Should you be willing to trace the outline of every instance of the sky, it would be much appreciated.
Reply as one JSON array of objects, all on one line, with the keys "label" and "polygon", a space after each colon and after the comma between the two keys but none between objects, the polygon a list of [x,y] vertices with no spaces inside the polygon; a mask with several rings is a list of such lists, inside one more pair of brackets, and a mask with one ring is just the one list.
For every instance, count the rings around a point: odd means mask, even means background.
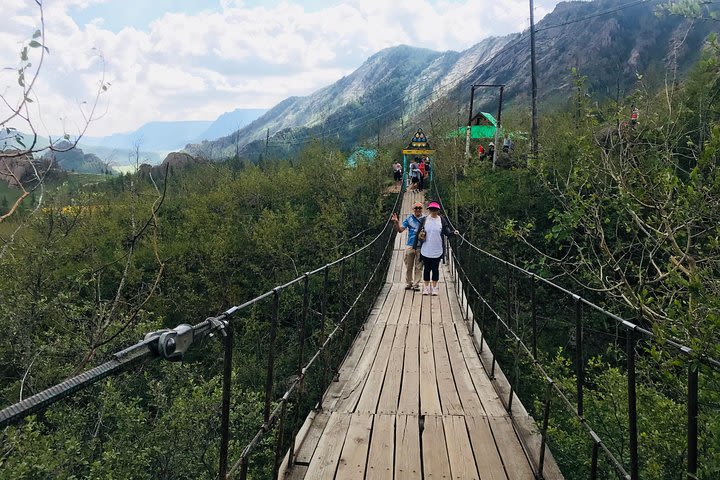
[{"label": "sky", "polygon": [[[5,101],[0,103],[1,122],[26,94],[18,81],[18,70],[28,63],[32,65],[25,70],[25,85],[29,85],[45,52],[39,73],[31,91],[28,115],[40,134],[76,134],[84,129],[88,117],[93,117],[85,133],[93,137],[132,131],[151,121],[213,120],[225,112],[240,108],[270,108],[287,97],[306,95],[331,84],[358,68],[368,57],[385,48],[403,44],[440,51],[462,51],[488,37],[522,31],[529,27],[529,1],[525,0],[350,0],[342,2],[325,0],[42,0],[42,13],[35,0],[2,0],[5,19],[0,35],[0,94]],[[535,22],[554,9],[557,0],[535,0]],[[29,46],[35,31],[41,27],[41,12],[44,19],[44,34],[35,40],[47,48]],[[28,45],[28,60],[23,63],[20,52]]]}]

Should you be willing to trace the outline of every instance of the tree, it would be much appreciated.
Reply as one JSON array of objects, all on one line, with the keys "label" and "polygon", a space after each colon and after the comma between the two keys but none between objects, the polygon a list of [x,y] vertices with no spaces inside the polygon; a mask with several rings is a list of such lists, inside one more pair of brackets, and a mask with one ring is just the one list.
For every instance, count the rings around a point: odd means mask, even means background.
[{"label": "tree", "polygon": [[666,14],[677,15],[696,20],[705,20],[720,21],[720,13],[716,10],[712,9],[712,2],[704,0],[675,0],[659,5],[659,12]]},{"label": "tree", "polygon": [[[603,127],[597,120],[601,115],[584,100],[584,89],[579,85],[576,102],[578,125],[574,135],[546,138],[549,152],[539,167],[540,173],[560,205],[550,213],[553,224],[545,239],[561,253],[545,257],[555,259],[568,277],[588,290],[602,293],[637,314],[640,322],[656,325],[667,335],[674,336],[714,356],[719,353],[717,344],[720,327],[717,321],[720,304],[720,244],[718,240],[720,217],[720,96],[707,85],[720,85],[720,47],[711,39],[702,58],[680,89],[661,91],[655,97],[640,89],[629,99],[643,105],[643,115],[636,126],[623,121],[619,127]],[[515,234],[524,239],[531,228],[515,228]]]},{"label": "tree", "polygon": [[17,67],[7,67],[18,71],[17,85],[0,94],[0,179],[21,190],[21,195],[0,218],[0,223],[12,216],[32,192],[39,191],[40,197],[32,212],[35,212],[42,205],[45,179],[54,166],[53,160],[44,162],[34,159],[35,155],[44,151],[66,151],[76,147],[78,142],[96,116],[96,110],[101,94],[106,91],[110,84],[101,78],[94,99],[87,109],[80,108],[84,123],[72,136],[65,131],[59,139],[49,136],[47,145],[41,145],[36,120],[30,107],[39,100],[33,90],[41,73],[46,54],[50,55],[50,50],[45,43],[45,23],[42,0],[35,0],[39,17],[39,27],[25,43],[20,50],[20,60]]}]

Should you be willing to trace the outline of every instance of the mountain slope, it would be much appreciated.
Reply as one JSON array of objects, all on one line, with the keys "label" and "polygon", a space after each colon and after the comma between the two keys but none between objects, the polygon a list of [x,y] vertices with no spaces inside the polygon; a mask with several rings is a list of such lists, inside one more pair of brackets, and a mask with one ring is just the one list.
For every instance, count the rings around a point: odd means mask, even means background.
[{"label": "mountain slope", "polygon": [[[388,48],[372,56],[352,74],[306,97],[291,97],[281,102],[251,124],[226,137],[185,147],[190,154],[216,158],[231,156],[237,152],[249,158],[292,151],[316,137],[329,138],[348,149],[382,131],[394,135],[406,135],[413,126],[428,122],[424,117],[434,102],[440,101],[447,105],[456,105],[458,118],[467,119],[469,90],[471,84],[505,84],[505,100],[519,104],[529,103],[530,81],[529,32],[497,38],[489,38],[462,52],[437,52],[405,46]],[[690,22],[680,17],[663,17],[655,15],[655,1],[639,3],[626,0],[599,0],[591,2],[574,1],[561,3],[536,26],[539,96],[543,102],[565,102],[573,87],[570,69],[575,68],[586,77],[589,90],[600,100],[635,88],[640,74],[645,77],[644,82],[660,84],[666,71],[681,73],[697,60],[704,40],[715,26],[712,22]],[[475,109],[497,109],[497,90],[479,89]],[[266,147],[265,138],[269,131],[271,140]]]},{"label": "mountain slope", "polygon": [[281,102],[261,117],[236,133],[214,141],[187,146],[185,150],[194,155],[217,157],[233,155],[236,147],[242,147],[243,152],[264,150],[265,135],[269,129],[276,141],[304,141],[313,136],[328,135],[339,139],[342,146],[348,146],[377,131],[377,122],[367,122],[367,119],[379,119],[410,115],[424,104],[417,99],[431,97],[433,92],[441,90],[447,82],[456,82],[470,67],[483,60],[484,56],[503,45],[513,37],[486,39],[474,50],[464,55],[457,52],[439,52],[406,46],[401,46],[385,49],[370,57],[363,65],[350,75],[306,97],[291,97]]},{"label": "mountain slope", "polygon": [[245,126],[267,112],[267,109],[245,109],[239,108],[229,112],[224,113],[217,118],[210,126],[194,139],[194,141],[210,140],[219,138],[230,134]]},{"label": "mountain slope", "polygon": [[176,122],[164,121],[146,123],[134,132],[114,134],[106,137],[87,137],[83,139],[83,146],[89,149],[93,146],[109,148],[132,149],[137,142],[143,150],[159,151],[175,149],[197,138],[199,134],[209,128],[213,122],[209,121],[182,121]]},{"label": "mountain slope", "polygon": [[[598,99],[613,97],[619,93],[627,92],[637,86],[638,75],[644,76],[646,85],[659,86],[664,82],[666,70],[680,75],[696,62],[707,35],[713,31],[713,25],[709,22],[694,23],[680,17],[655,15],[656,2],[637,3],[624,0],[598,0],[591,2],[562,2],[536,26],[536,42],[538,77],[538,92],[541,100],[550,101],[564,100],[573,87],[571,71],[575,67],[580,74],[586,76],[588,89]],[[505,83],[507,97],[529,103],[530,75],[529,31],[522,35],[527,39],[512,45],[492,58],[482,69],[475,68],[469,75],[481,83]],[[480,103],[490,100],[490,94],[480,91]]]}]

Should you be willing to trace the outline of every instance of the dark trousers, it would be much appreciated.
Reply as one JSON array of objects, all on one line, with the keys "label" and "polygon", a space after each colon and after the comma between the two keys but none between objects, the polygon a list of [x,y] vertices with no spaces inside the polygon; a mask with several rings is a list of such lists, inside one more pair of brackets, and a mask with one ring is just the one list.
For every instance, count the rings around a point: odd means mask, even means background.
[{"label": "dark trousers", "polygon": [[442,257],[433,258],[421,257],[424,265],[423,278],[424,281],[439,281],[439,265]]}]

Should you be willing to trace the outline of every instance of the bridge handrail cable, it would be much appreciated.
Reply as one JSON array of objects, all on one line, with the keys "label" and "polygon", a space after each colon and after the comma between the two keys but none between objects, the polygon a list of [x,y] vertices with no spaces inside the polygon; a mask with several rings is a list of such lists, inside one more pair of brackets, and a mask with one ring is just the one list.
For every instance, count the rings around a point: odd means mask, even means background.
[{"label": "bridge handrail cable", "polygon": [[[627,480],[639,479],[638,441],[635,366],[635,332],[653,341],[671,347],[692,360],[688,366],[687,395],[688,420],[687,427],[687,472],[692,479],[697,472],[698,450],[697,446],[698,434],[698,369],[693,367],[693,360],[706,364],[716,371],[720,364],[717,360],[706,355],[695,355],[692,349],[676,339],[658,338],[654,333],[616,315],[575,293],[555,283],[486,251],[474,244],[463,235],[458,235],[459,239],[455,249],[451,250],[451,264],[458,288],[456,292],[462,304],[463,296],[466,311],[464,320],[472,323],[468,328],[473,339],[478,311],[474,312],[472,320],[469,315],[471,293],[481,302],[484,308],[481,318],[479,346],[475,346],[476,352],[481,358],[487,334],[485,330],[485,310],[487,309],[529,359],[534,367],[542,377],[547,386],[544,404],[543,426],[541,430],[541,444],[537,466],[542,479],[551,395],[554,391],[590,437],[593,444],[591,478],[597,478],[597,451],[602,450],[616,472]],[[578,343],[582,343],[582,308],[583,304],[608,317],[627,330],[628,414],[631,470],[627,472],[621,461],[609,449],[589,423],[583,412],[584,369],[581,344],[576,348],[577,378],[577,405],[573,402],[539,362],[536,350],[536,331],[533,323],[533,346],[532,351],[521,337],[487,300],[474,283],[458,256],[459,250],[465,244],[471,249],[505,266],[508,276],[508,308],[510,303],[509,282],[511,269],[521,273],[535,282],[540,282],[572,298],[576,306],[576,333]],[[503,400],[504,407],[511,413],[514,386],[510,383],[510,394],[507,401]],[[496,354],[492,352],[490,377],[495,379]],[[438,201],[446,212],[436,184],[432,182]],[[535,298],[533,286],[531,296],[534,323]],[[483,368],[488,368],[483,360]],[[509,321],[510,315],[509,309],[507,315]],[[493,382],[497,391],[498,386]]]},{"label": "bridge handrail cable", "polygon": [[[148,357],[159,357],[158,342],[160,334],[168,331],[167,329],[149,333],[139,342],[113,354],[111,359],[101,365],[94,367],[5,408],[0,411],[0,429],[15,423],[32,414],[43,410],[55,403],[107,377],[121,372]],[[234,306],[214,317],[210,317],[199,323],[190,327],[192,342],[207,336],[211,336],[216,332],[225,332],[238,312],[282,291],[287,288],[321,272],[325,272],[331,267],[339,264],[363,252],[379,241],[388,230],[392,233],[391,222],[386,220],[378,234],[363,246],[344,256],[272,289],[239,305]],[[305,368],[309,368],[322,350],[332,338],[331,334]],[[397,213],[402,197],[402,192],[396,196],[392,211]],[[379,261],[371,277],[373,277],[380,265]],[[358,297],[368,289],[366,284]],[[357,297],[350,310],[357,304]],[[342,324],[342,320],[333,332]]]},{"label": "bridge handrail cable", "polygon": [[[290,386],[279,400],[271,414],[259,429],[255,436],[244,449],[241,455],[228,472],[226,478],[230,478],[239,473],[241,480],[246,478],[249,461],[249,457],[267,432],[281,419],[286,406],[295,390],[300,388],[305,377],[310,368],[327,349],[331,342],[342,328],[365,292],[367,291],[381,266],[383,256],[375,265],[371,274],[363,287],[355,297],[353,302],[345,312],[334,328],[328,335],[323,343],[301,370],[299,375],[291,382]],[[314,273],[318,273],[325,270],[331,266],[336,265],[369,247],[371,242],[351,254],[328,264],[293,281],[293,283]],[[384,248],[385,253],[392,242],[393,236],[389,235]],[[372,243],[379,239],[384,230],[376,237]],[[393,211],[398,207],[397,201]],[[386,228],[391,223],[387,222]],[[292,456],[293,447],[290,450]]]},{"label": "bridge handrail cable", "polygon": [[[510,262],[503,259],[487,251],[476,245],[466,238],[464,234],[459,234],[458,237],[471,248],[504,265],[567,295],[606,316],[614,320],[626,328],[641,334],[650,339],[663,343],[676,349],[686,355],[693,355],[693,349],[683,344],[681,340],[670,337],[659,339],[654,333],[607,310],[580,295],[565,288],[541,276]],[[703,354],[699,356],[700,360],[715,367],[720,367],[720,361]],[[438,193],[438,200],[445,212],[445,207]],[[454,226],[448,217],[447,219],[451,226],[455,229],[455,224]],[[438,191],[436,187],[434,191]]]}]

